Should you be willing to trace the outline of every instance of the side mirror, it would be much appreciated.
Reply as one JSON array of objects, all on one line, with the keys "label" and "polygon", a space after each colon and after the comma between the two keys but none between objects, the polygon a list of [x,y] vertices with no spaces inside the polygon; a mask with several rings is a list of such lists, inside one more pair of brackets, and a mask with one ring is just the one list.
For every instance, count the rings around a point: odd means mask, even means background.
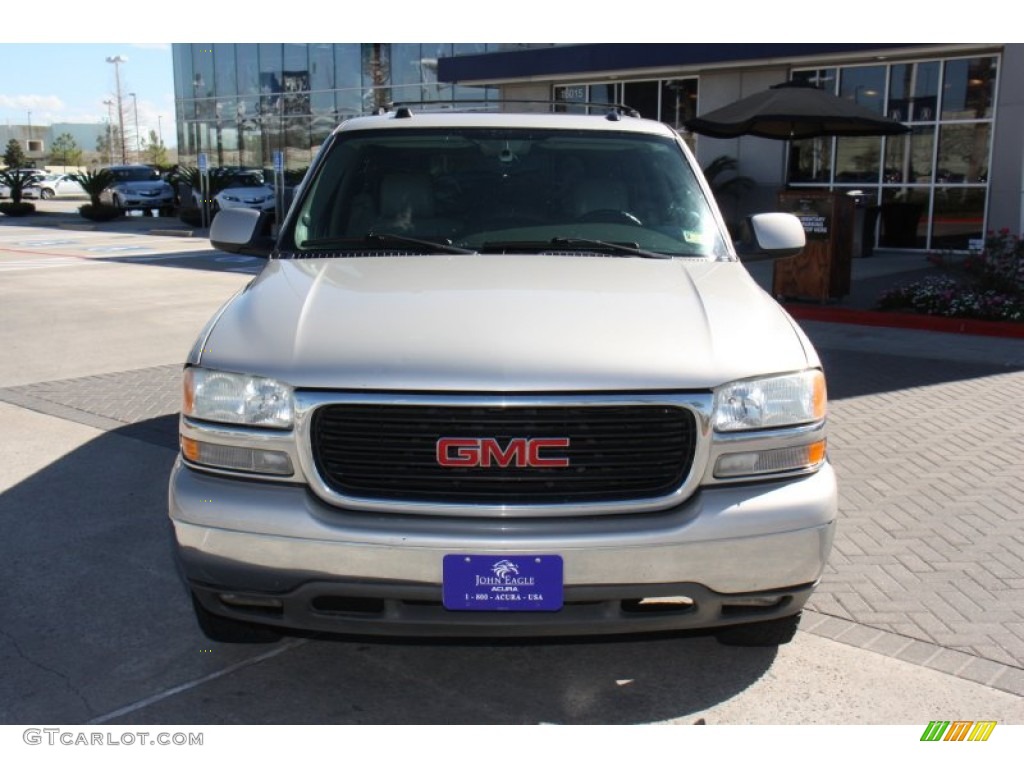
[{"label": "side mirror", "polygon": [[775,212],[758,214],[749,217],[745,223],[744,231],[739,250],[745,260],[772,259],[796,255],[806,246],[806,238],[804,228],[799,219],[792,214]]},{"label": "side mirror", "polygon": [[228,208],[220,211],[214,218],[210,231],[210,243],[218,249],[231,253],[268,257],[274,248],[274,239],[270,236],[271,224],[270,217],[258,211],[244,208]]}]

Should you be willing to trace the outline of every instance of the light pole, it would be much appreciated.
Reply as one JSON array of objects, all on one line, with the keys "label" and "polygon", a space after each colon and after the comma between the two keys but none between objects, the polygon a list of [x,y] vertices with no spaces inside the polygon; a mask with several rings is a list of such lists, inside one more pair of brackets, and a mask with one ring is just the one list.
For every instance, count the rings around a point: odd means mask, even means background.
[{"label": "light pole", "polygon": [[141,164],[141,138],[139,128],[137,106],[137,98],[136,93],[132,92],[128,94],[132,97],[133,103],[133,109],[135,128],[136,162]]},{"label": "light pole", "polygon": [[163,145],[162,136],[162,115],[158,115],[158,139],[161,146]]},{"label": "light pole", "polygon": [[123,115],[121,87],[119,73],[119,65],[128,62],[126,58],[119,55],[106,58],[106,62],[114,65],[115,70],[116,92],[116,98],[118,113],[120,135],[121,155],[121,163],[126,165],[126,150]]},{"label": "light pole", "polygon": [[113,165],[113,147],[112,124],[113,123],[111,110],[114,103],[113,101],[108,99],[103,101],[103,104],[107,106],[108,110],[107,133],[108,161],[108,165]]}]

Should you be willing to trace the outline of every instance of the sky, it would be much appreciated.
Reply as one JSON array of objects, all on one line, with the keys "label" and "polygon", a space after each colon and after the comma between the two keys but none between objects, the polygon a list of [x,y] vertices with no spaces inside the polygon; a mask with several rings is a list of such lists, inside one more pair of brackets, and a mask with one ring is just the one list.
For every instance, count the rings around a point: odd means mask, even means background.
[{"label": "sky", "polygon": [[[0,120],[3,124],[43,126],[57,122],[98,123],[108,119],[108,107],[102,103],[106,100],[116,100],[115,66],[105,61],[109,57],[119,56],[127,60],[119,65],[124,118],[127,126],[134,129],[135,107],[137,103],[139,131],[148,138],[150,129],[159,132],[167,146],[175,146],[172,55],[170,44],[102,44],[98,43],[56,44],[37,43],[15,44],[0,42]],[[111,113],[117,121],[115,105]],[[129,93],[136,93],[134,101]]]}]

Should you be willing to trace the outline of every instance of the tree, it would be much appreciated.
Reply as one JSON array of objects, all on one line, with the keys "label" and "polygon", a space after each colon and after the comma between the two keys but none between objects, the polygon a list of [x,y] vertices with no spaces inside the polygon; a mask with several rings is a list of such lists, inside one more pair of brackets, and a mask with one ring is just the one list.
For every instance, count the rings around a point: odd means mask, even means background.
[{"label": "tree", "polygon": [[51,151],[50,162],[54,165],[60,164],[66,168],[67,165],[77,166],[81,165],[83,152],[78,146],[75,140],[71,134],[65,132],[56,137],[51,146]]},{"label": "tree", "polygon": [[100,154],[102,162],[112,165],[116,164],[114,159],[116,150],[120,145],[120,130],[118,126],[112,126],[109,131],[103,133],[97,137],[96,146],[96,151]]},{"label": "tree", "polygon": [[144,150],[147,164],[157,166],[166,166],[168,163],[168,155],[166,147],[160,138],[158,138],[156,131],[150,129],[148,140],[144,142]]},{"label": "tree", "polygon": [[[0,184],[8,187],[11,200],[16,212],[22,204],[23,189],[36,179],[36,174],[25,172],[18,168],[10,168],[0,172]],[[31,204],[25,203],[26,208],[20,212],[22,213],[36,210]],[[5,208],[4,213],[11,215],[12,211]]]},{"label": "tree", "polygon": [[3,156],[4,163],[8,169],[15,169],[23,167],[27,164],[26,157],[19,142],[12,138],[8,143]]}]

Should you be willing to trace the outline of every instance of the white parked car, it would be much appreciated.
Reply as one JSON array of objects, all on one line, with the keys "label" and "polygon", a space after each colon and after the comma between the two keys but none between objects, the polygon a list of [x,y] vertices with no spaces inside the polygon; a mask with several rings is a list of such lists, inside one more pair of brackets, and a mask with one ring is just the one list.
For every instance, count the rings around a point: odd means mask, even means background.
[{"label": "white parked car", "polygon": [[[46,175],[38,169],[13,169],[12,172],[19,171],[23,174],[35,177],[41,179]],[[0,198],[9,198],[11,194],[9,186],[0,184]],[[22,194],[22,198],[30,198],[38,196],[29,192],[29,187],[24,187]]]},{"label": "white parked car", "polygon": [[88,195],[80,184],[67,174],[50,175],[43,178],[26,188],[26,196],[44,199],[51,199],[55,197],[83,197]]},{"label": "white parked car", "polygon": [[[215,213],[220,210],[234,208],[247,208],[260,211],[272,211],[275,206],[274,190],[272,186],[265,183],[261,172],[255,171],[242,171],[233,175],[228,186],[214,196],[211,213]],[[201,206],[201,197],[198,191],[193,190],[193,197],[196,207]]]}]

